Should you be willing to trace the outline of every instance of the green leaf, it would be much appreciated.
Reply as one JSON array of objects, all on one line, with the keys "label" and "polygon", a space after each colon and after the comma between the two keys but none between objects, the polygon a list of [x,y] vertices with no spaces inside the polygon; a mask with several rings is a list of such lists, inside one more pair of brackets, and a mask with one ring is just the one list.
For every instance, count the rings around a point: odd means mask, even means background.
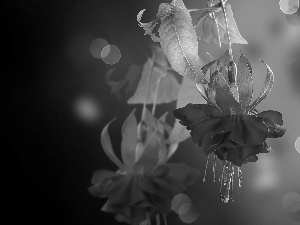
[{"label": "green leaf", "polygon": [[[198,59],[198,46],[196,34],[192,24],[192,19],[189,13],[185,11],[186,8],[181,0],[177,0],[179,1],[174,1],[170,4],[165,4],[160,7],[158,14],[160,15],[165,14],[165,16],[161,18],[161,24],[158,31],[161,39],[160,43],[163,50],[172,68],[181,75],[185,76],[194,81],[198,83],[205,83],[204,77],[201,71],[201,67],[200,63]],[[168,14],[169,10],[172,12]]]},{"label": "green leaf", "polygon": [[262,60],[261,61],[266,65],[267,69],[267,75],[264,84],[263,89],[259,97],[248,107],[247,106],[247,111],[251,111],[250,112],[255,109],[256,106],[263,100],[267,97],[271,90],[273,86],[274,82],[274,75],[270,67]]},{"label": "green leaf", "polygon": [[[178,94],[176,108],[181,108],[185,106],[190,103],[195,104],[205,104],[206,100],[199,94],[194,82],[184,77]],[[186,128],[179,123],[179,120],[176,120],[172,131],[169,138],[169,142],[172,143],[179,143],[187,139],[190,135]]]},{"label": "green leaf", "polygon": [[156,45],[152,45],[151,48],[151,49],[153,56],[154,60],[155,58],[154,66],[155,66],[162,69],[163,70],[172,69],[169,67],[168,60],[166,58],[165,54],[164,53],[161,48],[162,47],[160,47]]},{"label": "green leaf", "polygon": [[[154,103],[159,104],[168,103],[176,100],[177,95],[179,90],[179,83],[173,73],[168,71],[164,71],[157,67],[153,67],[153,63],[154,63],[153,59],[149,59],[144,65],[142,76],[140,80],[137,88],[133,96],[128,100],[128,104],[143,104],[146,100],[146,104],[152,104]],[[149,86],[148,85],[148,81],[150,75]],[[148,89],[148,94],[146,93]],[[158,86],[158,91],[157,89]]]},{"label": "green leaf", "polygon": [[134,109],[124,122],[122,128],[122,133],[121,152],[123,161],[126,167],[132,169],[132,167],[135,161],[136,153],[136,146],[138,142],[137,126],[137,122],[134,114],[135,110]]},{"label": "green leaf", "polygon": [[253,95],[253,86],[252,73],[252,69],[249,61],[246,56],[242,53],[239,59],[237,70],[237,82],[239,97],[239,101],[241,105],[242,109],[248,107],[252,99]]},{"label": "green leaf", "polygon": [[121,169],[125,169],[124,165],[123,164],[117,157],[114,152],[111,142],[108,132],[108,128],[111,122],[115,120],[114,119],[108,123],[103,129],[101,133],[101,143],[105,153],[110,159],[113,162]]}]

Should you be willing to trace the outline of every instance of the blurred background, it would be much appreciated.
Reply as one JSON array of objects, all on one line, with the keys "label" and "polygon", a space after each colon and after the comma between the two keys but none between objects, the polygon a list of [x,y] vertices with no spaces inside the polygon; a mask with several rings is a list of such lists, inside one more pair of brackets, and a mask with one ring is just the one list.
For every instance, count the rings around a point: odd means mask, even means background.
[{"label": "blurred background", "polygon": [[[110,79],[117,80],[124,78],[131,64],[143,65],[150,53],[151,40],[137,24],[136,15],[141,9],[147,9],[141,22],[148,22],[154,18],[162,0],[84,0],[45,1],[40,0],[14,1],[3,0],[1,4],[2,44],[4,62],[1,80],[1,97],[3,117],[1,139],[4,144],[2,157],[5,210],[11,224],[18,221],[29,222],[33,224],[51,224],[56,223],[75,224],[117,224],[113,215],[99,211],[106,200],[92,198],[87,191],[94,170],[106,168],[112,170],[116,169],[113,163],[106,157],[100,144],[100,131],[113,117],[118,118],[109,128],[114,148],[119,150],[121,138],[121,127],[124,120],[135,106],[127,105],[125,95],[120,98],[112,94],[105,77],[108,70],[116,69]],[[270,109],[282,112],[286,134],[281,138],[267,140],[274,151],[268,154],[261,154],[258,161],[242,166],[243,176],[242,189],[237,186],[237,176],[235,177],[234,192],[235,202],[225,204],[220,200],[218,183],[213,183],[212,160],[209,161],[205,184],[201,177],[187,192],[199,214],[197,220],[192,224],[215,225],[267,225],[288,225],[299,224],[300,218],[300,73],[300,11],[288,16],[279,9],[279,0],[227,0],[232,6],[233,13],[241,35],[248,41],[248,45],[233,45],[236,61],[242,50],[250,60],[253,68],[254,90],[254,97],[259,96],[266,74],[266,68],[258,59],[263,59],[272,69],[275,75],[275,84],[268,98],[258,108],[259,112]],[[204,174],[206,157],[188,138],[179,148],[171,160],[173,162],[183,161],[200,170]],[[204,62],[208,62],[207,51],[216,58],[225,52],[226,46],[221,49],[216,46],[199,42],[199,53]],[[184,0],[186,8],[202,8],[206,6],[206,0]],[[183,224],[176,214],[172,213],[167,217],[169,224]],[[158,114],[174,110],[175,103],[164,106],[158,106]],[[194,12],[191,16],[195,22],[200,13]],[[217,177],[220,173],[221,162],[217,163]],[[114,46],[102,51],[109,44]],[[100,58],[108,54],[106,61]]]}]

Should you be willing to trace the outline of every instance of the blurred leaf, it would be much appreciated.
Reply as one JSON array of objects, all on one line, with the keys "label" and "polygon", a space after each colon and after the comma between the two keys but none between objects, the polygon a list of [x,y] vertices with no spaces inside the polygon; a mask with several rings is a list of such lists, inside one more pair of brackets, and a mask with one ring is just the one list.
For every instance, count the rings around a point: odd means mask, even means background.
[{"label": "blurred leaf", "polygon": [[[153,104],[156,100],[156,104],[168,103],[176,100],[177,95],[179,90],[179,84],[173,73],[168,71],[164,71],[160,68],[156,67],[153,67],[154,62],[153,59],[149,59],[144,65],[142,76],[135,93],[128,101],[128,104],[143,104],[146,100],[146,104]],[[150,84],[148,86],[148,79]],[[149,79],[150,75],[150,81]],[[157,89],[158,86],[158,91]],[[146,97],[147,95],[147,100]]]},{"label": "blurred leaf", "polygon": [[137,122],[134,114],[136,110],[133,110],[129,116],[126,119],[123,124],[122,129],[122,133],[121,152],[123,161],[126,167],[131,168],[132,168],[133,165],[135,161],[136,153],[135,151],[138,140],[137,127]]},{"label": "blurred leaf", "polygon": [[[196,87],[194,82],[184,77],[178,94],[176,109],[181,108],[185,106],[190,103],[195,104],[204,104],[208,103],[204,99],[199,93]],[[179,120],[176,120],[173,129],[169,138],[169,142],[172,143],[179,143],[187,139],[187,138],[191,136],[184,126],[179,123]]]},{"label": "blurred leaf", "polygon": [[[225,20],[224,13],[220,10],[219,12],[215,13],[204,12],[200,17],[195,27],[196,32],[198,39],[204,42],[209,43],[222,45],[219,43],[228,44]],[[231,6],[228,2],[225,6],[225,10],[228,24],[228,29],[231,43],[247,44],[247,42],[240,34],[235,21],[232,14]]]},{"label": "blurred leaf", "polygon": [[162,47],[160,47],[156,45],[152,45],[151,48],[152,53],[155,60],[154,66],[156,66],[162,69],[168,69],[169,65],[165,55],[161,48]]},{"label": "blurred leaf", "polygon": [[118,81],[115,81],[111,80],[111,76],[112,76],[116,69],[114,68],[110,69],[106,74],[105,76],[106,84],[110,86],[111,90],[110,94],[114,94],[116,95],[118,99],[122,99],[129,96],[137,86],[140,76],[142,70],[142,66],[135,64],[131,64],[124,78]]}]

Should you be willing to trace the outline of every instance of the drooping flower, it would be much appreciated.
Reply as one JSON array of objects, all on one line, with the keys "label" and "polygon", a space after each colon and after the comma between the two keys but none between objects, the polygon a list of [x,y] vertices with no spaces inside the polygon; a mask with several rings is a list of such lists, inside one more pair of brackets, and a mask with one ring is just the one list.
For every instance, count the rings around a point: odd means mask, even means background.
[{"label": "drooping flower", "polygon": [[268,65],[264,63],[267,68],[267,74],[264,85],[263,90],[258,98],[250,105],[253,93],[252,72],[251,66],[245,55],[241,54],[237,68],[234,62],[229,59],[228,51],[218,60],[216,60],[203,67],[205,74],[211,65],[210,83],[205,90],[205,97],[208,101],[207,104],[189,104],[182,108],[176,109],[174,112],[175,117],[189,130],[193,140],[197,146],[202,147],[206,155],[208,155],[213,152],[222,160],[226,160],[239,167],[244,163],[257,160],[256,154],[264,152],[269,152],[269,147],[265,138],[275,138],[283,136],[285,132],[283,126],[282,116],[280,112],[269,110],[258,113],[255,108],[270,92],[274,82],[274,77],[273,73]]},{"label": "drooping flower", "polygon": [[174,196],[187,188],[199,175],[198,171],[182,163],[178,164],[170,163],[165,162],[169,159],[168,147],[164,138],[165,126],[163,120],[154,118],[150,112],[146,109],[146,116],[142,126],[144,129],[138,129],[137,121],[134,115],[134,111],[130,114],[124,123],[122,129],[122,142],[121,146],[122,162],[117,158],[113,150],[109,136],[108,131],[109,124],[105,126],[101,134],[101,142],[104,150],[107,155],[119,168],[117,172],[103,170],[97,171],[93,174],[92,185],[94,185],[88,189],[93,196],[108,199],[102,210],[108,212],[117,213],[116,220],[125,222],[136,225],[146,221],[149,221],[159,214],[166,215],[171,209],[171,201]]},{"label": "drooping flower", "polygon": [[[204,153],[208,156],[214,152],[214,161],[213,169],[215,173],[215,161],[216,157],[223,161],[223,166],[222,173],[219,179],[221,186],[221,199],[226,203],[230,198],[233,200],[232,193],[234,165],[238,166],[239,184],[241,181],[241,165],[249,162],[253,162],[257,161],[257,154],[262,153],[268,153],[271,149],[266,142],[266,138],[275,138],[283,136],[285,132],[281,113],[273,110],[269,110],[258,113],[255,108],[270,92],[274,82],[274,76],[272,71],[268,65],[263,62],[267,68],[267,74],[261,94],[253,103],[251,103],[253,92],[252,71],[250,63],[243,53],[241,54],[237,68],[234,62],[230,60],[229,52],[228,51],[218,60],[213,60],[201,69],[205,75],[210,67],[210,82],[207,87],[201,86],[197,86],[201,95],[207,100],[207,104],[187,104],[185,107],[174,110],[174,115],[186,129],[191,130],[190,134],[195,144],[203,149]],[[222,186],[225,185],[225,193],[222,195]]]}]

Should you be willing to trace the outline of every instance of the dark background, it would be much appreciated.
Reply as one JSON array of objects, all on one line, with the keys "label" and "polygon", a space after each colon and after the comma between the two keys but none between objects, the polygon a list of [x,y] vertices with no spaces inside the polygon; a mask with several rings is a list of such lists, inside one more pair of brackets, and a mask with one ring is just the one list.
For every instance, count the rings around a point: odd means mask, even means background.
[{"label": "dark background", "polygon": [[[106,1],[95,0],[81,1],[77,0],[51,1],[40,0],[12,1],[1,1],[2,39],[3,71],[1,77],[2,126],[2,138],[4,144],[2,150],[3,199],[5,199],[5,213],[11,224],[20,221],[35,224],[51,224],[56,223],[75,224],[115,224],[114,216],[99,211],[106,200],[92,198],[87,191],[93,171],[97,169],[116,169],[103,152],[99,140],[100,133],[105,124],[114,117],[119,118],[111,127],[110,131],[115,149],[119,148],[121,138],[120,129],[124,120],[133,108],[109,93],[110,89],[105,83],[105,73],[113,67],[89,55],[89,43],[94,39],[100,37],[119,47],[122,54],[121,60],[114,66],[117,70],[116,77],[122,78],[132,63],[141,64],[147,59],[145,53],[152,42],[149,37],[143,35],[143,30],[137,25],[136,14],[142,9],[147,9],[143,21],[148,22],[154,17],[161,1],[110,0]],[[240,48],[253,60],[254,73],[258,74],[254,80],[257,84],[256,91],[258,96],[265,76],[265,68],[257,60],[262,57],[272,68],[275,74],[275,87],[259,109],[263,110],[272,109],[282,112],[287,132],[283,138],[270,141],[274,151],[271,160],[263,161],[269,156],[263,155],[256,164],[245,165],[242,190],[235,186],[235,203],[224,204],[219,200],[218,184],[211,182],[212,171],[208,171],[207,181],[204,185],[200,179],[189,191],[189,195],[198,208],[200,215],[195,224],[271,224],[275,225],[296,224],[282,208],[281,201],[284,194],[292,191],[300,193],[300,156],[293,144],[300,135],[299,108],[300,91],[299,60],[299,10],[296,16],[285,16],[274,1],[230,1],[241,34],[249,42],[249,46],[234,46],[238,57]],[[86,92],[101,104],[101,117],[92,123],[86,123],[76,116],[73,107],[76,97]],[[203,172],[206,160],[203,154],[189,140],[184,142],[171,160],[176,161],[183,160]],[[199,46],[201,56],[205,58],[205,51],[209,51],[216,56],[223,51],[212,45]],[[199,8],[205,6],[205,1],[185,1],[187,8]],[[168,219],[170,224],[183,224],[176,216],[172,213]],[[259,177],[263,172],[268,171],[267,165],[271,165],[269,174]],[[273,174],[277,179],[266,182]]]}]

